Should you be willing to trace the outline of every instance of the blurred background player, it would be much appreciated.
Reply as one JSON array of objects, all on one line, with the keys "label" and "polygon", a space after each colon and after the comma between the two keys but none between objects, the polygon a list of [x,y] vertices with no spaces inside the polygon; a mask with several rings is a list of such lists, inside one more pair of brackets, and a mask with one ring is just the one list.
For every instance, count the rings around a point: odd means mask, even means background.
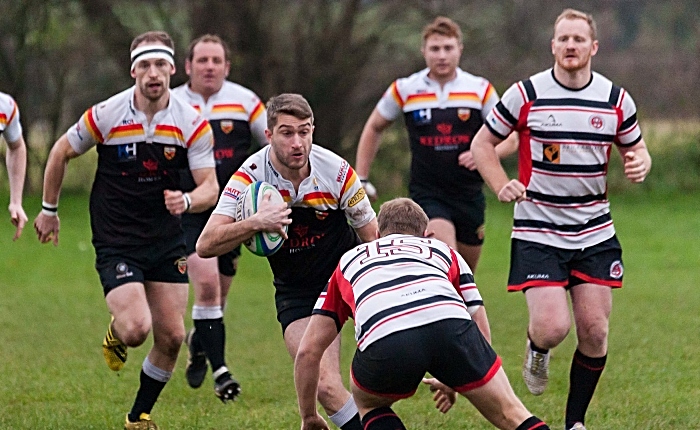
[{"label": "blurred background player", "polygon": [[[421,51],[426,63],[426,68],[406,78],[397,79],[387,90],[365,124],[357,150],[355,167],[370,197],[376,198],[376,189],[368,180],[372,163],[377,153],[383,131],[402,114],[410,140],[411,160],[409,191],[410,197],[421,206],[430,218],[429,230],[439,239],[458,251],[469,265],[472,271],[476,270],[484,238],[485,199],[482,190],[483,181],[475,167],[470,149],[472,139],[481,126],[487,114],[499,100],[498,94],[487,79],[470,74],[459,67],[463,46],[461,28],[447,17],[438,17],[423,29]],[[502,157],[514,152],[516,141],[512,139],[497,148]]]},{"label": "blurred background player", "polygon": [[352,390],[365,430],[397,430],[406,428],[390,406],[396,401],[413,395],[426,372],[436,377],[425,381],[437,390],[436,401],[441,412],[447,412],[456,399],[455,391],[465,396],[497,428],[511,430],[548,429],[547,425],[529,413],[514,393],[501,366],[501,360],[490,346],[490,330],[482,299],[468,266],[458,254],[439,240],[424,237],[429,218],[416,203],[406,198],[398,198],[382,204],[378,218],[377,240],[358,246],[344,254],[316,305],[295,361],[295,379],[303,430],[327,429],[326,423],[316,410],[315,403],[321,357],[349,317],[354,318],[357,349],[351,367]]},{"label": "blurred background player", "polygon": [[10,219],[16,230],[13,240],[18,240],[27,221],[27,217],[22,205],[22,196],[26,172],[27,156],[26,145],[22,133],[22,128],[20,120],[20,113],[16,103],[10,95],[0,92],[0,133],[4,138],[7,144],[6,161],[10,192],[10,200],[8,208]]},{"label": "blurred background player", "polygon": [[[50,153],[45,171],[43,193],[44,207],[34,223],[40,242],[58,244],[60,223],[57,207],[67,162],[97,146],[98,164],[90,198],[90,214],[97,269],[112,319],[103,342],[103,353],[110,370],[119,371],[127,360],[127,347],[141,346],[153,330],[153,345],[142,365],[139,390],[131,410],[126,417],[125,430],[158,429],[150,417],[151,410],[172,374],[185,334],[184,318],[188,297],[188,284],[185,242],[181,227],[180,215],[187,212],[202,212],[216,203],[218,189],[212,148],[213,138],[209,122],[187,103],[170,95],[170,76],[175,73],[173,41],[166,32],[152,31],[137,36],[131,44],[131,75],[135,80],[134,86],[90,108],[54,145]],[[190,168],[196,187],[188,193],[180,190],[180,172]]]},{"label": "blurred background player", "polygon": [[[270,99],[267,104],[268,128],[265,133],[270,144],[247,159],[228,183],[197,244],[197,253],[202,257],[212,257],[229,251],[260,231],[280,233],[286,239],[281,249],[267,258],[273,273],[277,316],[289,354],[294,360],[302,336],[307,326],[315,303],[343,253],[361,242],[373,240],[376,232],[376,217],[358,177],[348,162],[329,150],[313,144],[314,116],[308,102],[299,94],[281,94]],[[344,430],[361,430],[361,426],[356,406],[350,394],[343,385],[340,369],[340,336],[336,336],[322,359],[318,399],[333,423]],[[235,221],[238,196],[254,181],[266,181],[278,189],[287,204],[271,204],[268,197],[264,198],[255,214],[239,222]],[[288,225],[288,235],[283,229]]]},{"label": "blurred background player", "polygon": [[[192,40],[184,67],[190,81],[171,92],[194,106],[210,123],[214,136],[214,155],[220,193],[233,174],[248,156],[254,139],[261,146],[265,144],[266,114],[264,106],[256,94],[240,85],[226,80],[230,70],[230,52],[226,43],[219,36],[207,34]],[[207,358],[211,364],[215,395],[223,401],[233,400],[240,391],[240,385],[231,375],[225,361],[225,329],[223,318],[228,293],[237,268],[240,246],[216,258],[201,259],[195,252],[196,242],[214,208],[198,213],[186,213],[181,217],[186,240],[187,252],[188,275],[194,290],[194,304],[192,310],[193,328],[187,333],[188,359],[186,370],[187,383],[194,388],[201,387],[207,372]],[[183,178],[183,190],[189,190],[195,186],[192,176],[186,173]]]},{"label": "blurred background player", "polygon": [[[549,351],[565,339],[572,326],[566,292],[570,295],[578,344],[572,360],[565,423],[567,429],[584,429],[584,418],[607,359],[609,321],[612,305],[612,289],[621,287],[623,276],[622,252],[611,217],[606,182],[610,150],[614,144],[624,159],[624,174],[633,183],[643,182],[651,167],[651,159],[642,136],[632,98],[625,90],[591,69],[591,59],[598,50],[596,25],[591,15],[568,8],[555,21],[551,50],[555,62],[554,66],[510,87],[476,136],[472,148],[478,168],[487,183],[502,202],[516,201],[511,247],[511,262],[508,291],[524,291],[529,311],[528,337],[523,376],[529,390],[537,396],[544,391],[548,381]],[[520,134],[519,179],[509,180],[493,148],[514,131]]]}]

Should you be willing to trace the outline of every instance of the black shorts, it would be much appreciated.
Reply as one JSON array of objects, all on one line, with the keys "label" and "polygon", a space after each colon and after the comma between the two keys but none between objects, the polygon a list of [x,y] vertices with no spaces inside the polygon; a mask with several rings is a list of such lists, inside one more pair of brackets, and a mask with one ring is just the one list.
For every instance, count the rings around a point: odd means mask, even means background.
[{"label": "black shorts", "polygon": [[623,274],[622,251],[618,240],[615,236],[595,245],[582,249],[564,249],[533,242],[516,239],[511,240],[511,263],[508,284],[508,291],[523,291],[532,287],[560,287],[569,288],[582,283],[590,283],[617,288],[622,286]]},{"label": "black shorts", "polygon": [[142,283],[148,281],[188,284],[185,244],[182,235],[171,238],[167,238],[146,246],[116,247],[96,247],[96,262],[95,266],[100,278],[105,296],[113,289],[121,285],[132,282]]},{"label": "black shorts", "polygon": [[[213,209],[200,213],[186,213],[182,215],[182,227],[185,234],[186,252],[188,256],[196,252],[196,243],[208,220],[213,211]],[[217,257],[218,261],[218,269],[221,274],[227,276],[235,276],[236,272],[234,262],[241,254],[241,247],[240,245],[227,253]]]},{"label": "black shorts", "polygon": [[275,297],[275,301],[277,312],[277,318],[281,325],[283,335],[288,326],[294,321],[311,316],[316,303],[325,285],[315,288],[307,289],[300,291],[294,291],[281,293],[276,290]]},{"label": "black shorts", "polygon": [[400,399],[412,396],[427,372],[450,387],[461,393],[483,386],[494,376],[501,366],[501,360],[482,335],[476,323],[471,320],[461,319],[447,319],[426,325],[397,332],[373,342],[363,351],[356,351],[351,368],[351,375],[356,386],[366,392],[388,398]]},{"label": "black shorts", "polygon": [[446,196],[437,195],[439,194],[411,191],[411,197],[426,213],[430,219],[439,218],[443,218],[450,221],[454,224],[456,231],[456,240],[464,244],[476,246],[483,244],[484,240],[485,206],[485,198],[483,192],[479,192],[471,196],[466,196],[459,199],[452,199]]}]

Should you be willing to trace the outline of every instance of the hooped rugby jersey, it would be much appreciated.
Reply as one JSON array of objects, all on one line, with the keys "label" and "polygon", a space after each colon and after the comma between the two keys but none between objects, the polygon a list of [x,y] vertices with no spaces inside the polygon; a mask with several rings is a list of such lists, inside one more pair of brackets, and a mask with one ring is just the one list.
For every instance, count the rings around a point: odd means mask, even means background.
[{"label": "hooped rugby jersey", "polygon": [[317,293],[328,280],[343,253],[360,242],[353,228],[363,227],[375,218],[375,213],[354,170],[344,159],[329,150],[314,144],[309,154],[310,176],[303,180],[297,193],[292,183],[281,176],[272,165],[269,158],[270,146],[265,147],[248,158],[228,182],[213,213],[226,215],[235,219],[237,199],[249,184],[255,181],[266,181],[278,189],[292,211],[290,215],[292,222],[288,227],[288,237],[281,249],[268,258],[274,277],[274,284],[279,292],[312,290]]},{"label": "hooped rugby jersey", "polygon": [[495,135],[504,138],[514,130],[520,135],[519,160],[519,179],[527,188],[525,201],[516,204],[512,237],[567,249],[583,248],[603,242],[615,234],[607,197],[607,170],[612,144],[625,147],[633,146],[641,140],[641,132],[637,120],[635,104],[628,93],[600,74],[593,72],[590,82],[583,88],[575,90],[562,86],[555,78],[550,68],[514,85],[505,92],[501,101],[489,115],[486,125]]},{"label": "hooped rugby jersey", "polygon": [[393,333],[450,318],[471,319],[470,315],[483,305],[483,301],[474,281],[472,272],[461,256],[442,242],[435,239],[394,234],[357,246],[343,255],[326,288],[317,301],[313,313],[329,316],[335,320],[339,332],[348,317],[353,317],[355,322],[355,336],[358,347],[361,351],[375,341]]},{"label": "hooped rugby jersey", "polygon": [[[201,113],[210,123],[214,136],[214,153],[218,181],[220,190],[224,188],[230,177],[250,154],[253,137],[261,147],[267,142],[264,132],[267,126],[266,110],[262,102],[254,92],[238,84],[228,81],[224,81],[222,88],[205,101],[202,95],[191,90],[187,83],[172,90],[172,94],[180,97]],[[190,190],[196,187],[190,174],[185,174],[183,178],[183,190]]]},{"label": "hooped rugby jersey", "polygon": [[481,191],[483,182],[478,172],[458,165],[459,154],[470,149],[473,137],[481,127],[488,113],[499,100],[498,94],[488,80],[468,73],[458,68],[456,78],[442,86],[428,77],[429,69],[425,69],[410,76],[394,81],[377,104],[379,115],[392,122],[403,113],[409,137],[412,156],[409,189],[413,192],[420,190],[431,192],[438,190],[450,196],[462,197],[466,194],[472,195]]},{"label": "hooped rugby jersey", "polygon": [[167,108],[156,113],[149,124],[145,114],[134,107],[134,86],[88,109],[67,132],[67,137],[73,149],[81,155],[95,145],[98,153],[98,164],[90,198],[90,212],[94,246],[125,246],[148,244],[155,240],[182,234],[180,218],[170,214],[165,205],[163,190],[180,190],[180,174],[183,169],[213,168],[213,136],[208,122],[190,105],[176,97],[171,97]]},{"label": "hooped rugby jersey", "polygon": [[0,134],[2,134],[6,141],[13,143],[18,141],[22,136],[22,127],[21,127],[19,111],[16,103],[10,95],[0,92]]}]

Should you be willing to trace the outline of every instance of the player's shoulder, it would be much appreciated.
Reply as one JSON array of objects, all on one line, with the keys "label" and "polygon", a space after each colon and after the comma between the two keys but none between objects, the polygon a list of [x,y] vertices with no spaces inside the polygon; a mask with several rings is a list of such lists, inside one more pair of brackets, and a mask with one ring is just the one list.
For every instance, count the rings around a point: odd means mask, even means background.
[{"label": "player's shoulder", "polygon": [[340,167],[349,168],[349,163],[342,157],[329,149],[314,143],[312,145],[309,157],[313,167],[325,173],[336,171]]},{"label": "player's shoulder", "polygon": [[[268,145],[250,155],[243,163],[238,170],[246,172],[253,180],[265,180],[265,178],[272,176],[272,177],[279,176],[278,171],[277,173],[269,160],[269,154],[270,146]],[[268,171],[271,175],[267,175]]]},{"label": "player's shoulder", "polygon": [[405,92],[409,93],[427,88],[430,82],[427,77],[430,69],[425,68],[410,75],[405,77],[398,78],[394,82],[400,92],[404,93]]},{"label": "player's shoulder", "polygon": [[456,83],[459,85],[482,87],[484,88],[489,86],[490,82],[488,79],[482,76],[476,75],[466,71],[460,68],[457,68],[456,73]]},{"label": "player's shoulder", "polygon": [[5,113],[6,111],[14,109],[15,103],[15,102],[14,98],[10,95],[6,93],[2,92],[0,92],[0,112],[1,112]]},{"label": "player's shoulder", "polygon": [[133,119],[135,115],[136,109],[134,105],[134,93],[135,87],[130,87],[92,106],[88,111],[92,113],[91,117],[97,124],[101,128],[109,127],[117,123],[120,123],[127,118]]},{"label": "player's shoulder", "polygon": [[189,102],[181,97],[174,95],[171,89],[171,95],[170,99],[169,110],[175,121],[184,125],[188,125],[192,127],[197,128],[201,122],[202,116],[199,111],[192,106]]},{"label": "player's shoulder", "polygon": [[220,88],[219,94],[224,97],[238,99],[242,101],[246,101],[253,97],[258,98],[255,92],[248,88],[238,83],[226,80],[223,84],[221,90]]}]

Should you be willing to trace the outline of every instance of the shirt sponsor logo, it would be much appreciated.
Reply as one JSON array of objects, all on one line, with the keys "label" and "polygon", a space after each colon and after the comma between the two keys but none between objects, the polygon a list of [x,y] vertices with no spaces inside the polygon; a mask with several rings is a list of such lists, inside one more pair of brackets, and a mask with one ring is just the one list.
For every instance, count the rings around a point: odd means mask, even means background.
[{"label": "shirt sponsor logo", "polygon": [[551,163],[558,164],[560,163],[560,144],[543,144],[543,161],[547,161]]},{"label": "shirt sponsor logo", "polygon": [[234,154],[234,149],[232,148],[223,148],[221,149],[217,149],[214,151],[214,155],[216,160],[233,158]]},{"label": "shirt sponsor logo", "polygon": [[541,273],[537,274],[529,274],[526,279],[531,280],[545,279],[549,279],[549,274],[546,274]]},{"label": "shirt sponsor logo", "polygon": [[436,129],[443,135],[450,135],[452,131],[452,124],[446,123],[440,123],[436,125]]},{"label": "shirt sponsor logo", "polygon": [[137,158],[137,146],[135,142],[130,144],[123,144],[117,146],[117,156],[120,161],[132,160]]},{"label": "shirt sponsor logo", "polygon": [[347,161],[343,160],[341,164],[340,169],[336,177],[336,182],[341,183],[343,182],[347,174],[348,165]]},{"label": "shirt sponsor logo", "polygon": [[561,123],[557,122],[557,121],[553,115],[549,115],[546,121],[543,122],[539,125],[544,128],[561,127],[562,125]]},{"label": "shirt sponsor logo", "polygon": [[223,194],[228,197],[232,198],[235,200],[237,200],[241,193],[239,190],[232,187],[225,187]]},{"label": "shirt sponsor logo", "polygon": [[126,120],[122,120],[121,124],[124,125],[131,125],[135,124],[134,120],[132,119],[124,119]]},{"label": "shirt sponsor logo", "polygon": [[431,109],[421,109],[412,112],[413,118],[416,125],[425,125],[431,123]]},{"label": "shirt sponsor logo", "polygon": [[229,120],[222,120],[220,123],[220,127],[222,131],[226,134],[229,134],[234,129],[234,125],[233,121]]},{"label": "shirt sponsor logo", "polygon": [[352,207],[356,205],[363,200],[366,195],[364,188],[361,188],[349,199],[348,204],[349,207]]}]

